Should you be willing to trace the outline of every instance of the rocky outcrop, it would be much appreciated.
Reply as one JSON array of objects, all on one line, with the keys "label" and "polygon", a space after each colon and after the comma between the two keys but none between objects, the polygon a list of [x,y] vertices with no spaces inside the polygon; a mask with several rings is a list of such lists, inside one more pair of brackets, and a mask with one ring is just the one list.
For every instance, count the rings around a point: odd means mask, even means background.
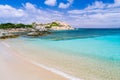
[{"label": "rocky outcrop", "polygon": [[60,21],[55,21],[54,23],[58,24],[58,26],[53,26],[52,25],[51,30],[71,30],[75,29],[71,27],[71,26],[64,22]]},{"label": "rocky outcrop", "polygon": [[47,29],[44,24],[39,24],[34,22],[33,25],[33,29],[37,30],[35,31],[41,31],[39,32],[46,31],[47,31]]},{"label": "rocky outcrop", "polygon": [[14,38],[19,37],[19,35],[11,33],[1,33],[0,35],[0,39],[1,39]]},{"label": "rocky outcrop", "polygon": [[[75,29],[71,27],[71,26],[64,22],[60,21],[55,21],[53,22],[44,24],[34,23],[33,22],[32,27],[24,28],[12,28],[4,29],[0,29],[0,39],[13,38],[15,38],[19,36],[20,35],[35,36],[44,36],[52,33],[49,31],[54,30],[71,30]],[[19,34],[19,35],[16,34],[20,33]]]},{"label": "rocky outcrop", "polygon": [[35,37],[40,36],[44,36],[52,33],[47,31],[43,31],[41,32],[33,32],[27,33],[27,36],[31,36]]},{"label": "rocky outcrop", "polygon": [[75,29],[71,27],[71,26],[64,22],[60,21],[54,21],[54,22],[43,24],[33,23],[33,28],[39,31],[43,31],[54,30],[71,30]]}]

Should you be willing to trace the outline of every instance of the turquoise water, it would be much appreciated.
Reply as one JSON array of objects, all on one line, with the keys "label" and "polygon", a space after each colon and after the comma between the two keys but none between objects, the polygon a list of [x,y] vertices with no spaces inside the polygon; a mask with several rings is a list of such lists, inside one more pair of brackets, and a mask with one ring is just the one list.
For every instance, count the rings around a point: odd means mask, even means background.
[{"label": "turquoise water", "polygon": [[28,37],[27,39],[32,42],[38,45],[42,45],[46,47],[48,47],[55,50],[60,51],[67,52],[64,54],[69,54],[79,56],[88,56],[92,58],[105,59],[105,60],[116,61],[120,61],[120,30],[118,29],[82,29],[78,30],[66,31],[61,31],[53,32],[55,33],[44,37],[34,38],[31,39],[31,41]]},{"label": "turquoise water", "polygon": [[[52,67],[60,68],[58,69],[63,70],[67,73],[69,73],[75,76],[82,78],[86,80],[120,80],[120,38],[120,29],[77,29],[79,30],[63,31],[54,31],[53,34],[47,35],[49,36],[44,36],[35,38],[29,37],[22,37],[18,39],[22,40],[21,39],[25,42],[24,46],[30,46],[24,48],[24,52],[28,47],[28,54],[29,56],[31,51],[32,56],[36,55],[38,55],[34,58],[43,59],[39,61],[46,60],[42,62],[45,63],[45,61],[49,62],[49,64],[54,65],[56,65]],[[18,41],[15,42],[19,45],[19,48],[21,48],[20,44],[22,44]],[[41,47],[45,49],[45,51],[41,52]],[[18,42],[20,43],[18,44],[17,42]]]}]

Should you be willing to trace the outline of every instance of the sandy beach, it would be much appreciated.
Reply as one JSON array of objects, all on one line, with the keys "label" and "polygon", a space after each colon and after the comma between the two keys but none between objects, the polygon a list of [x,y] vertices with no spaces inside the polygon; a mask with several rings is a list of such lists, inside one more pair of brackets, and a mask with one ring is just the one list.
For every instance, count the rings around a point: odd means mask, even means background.
[{"label": "sandy beach", "polygon": [[0,80],[70,80],[64,77],[54,73],[51,71],[44,69],[45,68],[41,66],[43,65],[37,65],[37,64],[30,61],[24,57],[20,55],[18,54],[20,53],[18,53],[13,50],[12,49],[10,46],[3,42],[0,42]]}]

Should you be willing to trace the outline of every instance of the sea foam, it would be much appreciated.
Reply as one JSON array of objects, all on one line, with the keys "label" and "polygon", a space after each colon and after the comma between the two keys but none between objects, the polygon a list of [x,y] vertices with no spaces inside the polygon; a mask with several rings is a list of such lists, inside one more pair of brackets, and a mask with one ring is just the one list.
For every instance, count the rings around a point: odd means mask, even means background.
[{"label": "sea foam", "polygon": [[54,68],[48,67],[42,64],[40,64],[34,61],[30,61],[31,63],[35,65],[45,69],[59,75],[64,77],[70,80],[84,80],[79,78],[78,78],[71,75],[63,72],[59,70]]}]

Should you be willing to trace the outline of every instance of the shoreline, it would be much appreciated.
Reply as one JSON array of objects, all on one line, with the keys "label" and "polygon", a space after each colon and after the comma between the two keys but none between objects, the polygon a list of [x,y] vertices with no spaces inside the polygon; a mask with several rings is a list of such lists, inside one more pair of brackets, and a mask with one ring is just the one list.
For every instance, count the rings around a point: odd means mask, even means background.
[{"label": "shoreline", "polygon": [[[117,41],[119,38],[119,36],[114,35],[116,36],[110,35],[112,36],[106,36],[94,38],[68,40],[67,41],[61,40],[63,41],[55,41],[32,38],[25,38],[21,37],[21,38],[14,39],[2,40],[6,43],[2,43],[8,47],[10,46],[15,53],[19,56],[21,55],[24,59],[28,58],[27,63],[28,61],[34,65],[34,64],[41,68],[41,65],[43,68],[41,69],[48,69],[47,71],[53,70],[52,74],[60,71],[62,71],[62,76],[64,72],[73,76],[77,77],[81,79],[88,80],[107,80],[105,79],[114,80],[112,79],[117,80],[119,79],[119,59],[119,55],[117,58],[116,53],[117,55],[116,50],[118,53],[120,52],[118,48],[119,48],[119,42],[117,42]],[[98,52],[94,52],[97,51],[92,48],[90,45],[96,46]],[[111,61],[111,56],[112,54],[113,55],[113,59]],[[106,47],[109,51],[106,52]],[[102,56],[101,54],[101,50],[103,51]],[[90,51],[95,53],[91,53],[89,54]],[[110,40],[115,41],[116,42],[110,42],[112,41]],[[74,47],[69,47],[70,45]],[[81,45],[77,47],[76,45]],[[116,44],[115,46],[112,44]],[[106,40],[108,41],[106,42],[105,42]],[[88,49],[87,50],[87,51],[84,50]],[[114,52],[116,54],[113,54]],[[111,54],[110,55],[106,55],[109,54]],[[101,45],[99,46],[96,45]],[[105,45],[104,47],[102,46]],[[113,50],[110,49],[112,48]],[[85,53],[86,51],[86,55]],[[110,61],[109,59],[110,57]],[[104,70],[104,74],[103,72]],[[68,80],[70,80],[69,78]],[[62,46],[63,45],[65,46]],[[80,49],[82,50],[79,50]],[[56,70],[57,68],[57,71]]]},{"label": "shoreline", "polygon": [[[37,63],[37,62],[28,59],[25,59],[24,56],[23,57],[15,52],[10,48],[10,45],[7,44],[8,44],[3,41],[0,43],[0,46],[3,45],[2,47],[4,46],[7,52],[8,51],[8,49],[10,50],[12,50],[13,53],[10,52],[9,53],[11,53],[12,55],[16,55],[18,57],[22,58],[25,62],[32,64],[34,66],[38,67],[38,68],[41,68],[49,73],[44,73],[47,74],[50,73],[50,74],[49,74],[50,76],[60,76],[58,78],[55,79],[60,80],[62,79],[62,80],[83,80],[83,79],[79,79],[79,78],[74,77],[70,75],[56,69],[50,67],[48,67],[42,64]],[[54,78],[53,79],[50,79],[50,78],[47,79],[46,80],[53,80]],[[59,79],[60,77],[61,79]],[[7,49],[7,48],[9,48]],[[51,73],[53,73],[51,74]],[[53,75],[53,74],[55,74]],[[63,78],[63,79],[62,79]]]}]

